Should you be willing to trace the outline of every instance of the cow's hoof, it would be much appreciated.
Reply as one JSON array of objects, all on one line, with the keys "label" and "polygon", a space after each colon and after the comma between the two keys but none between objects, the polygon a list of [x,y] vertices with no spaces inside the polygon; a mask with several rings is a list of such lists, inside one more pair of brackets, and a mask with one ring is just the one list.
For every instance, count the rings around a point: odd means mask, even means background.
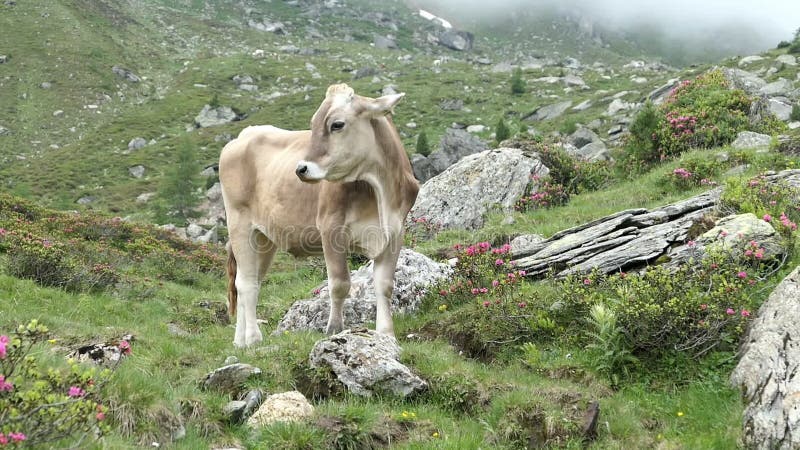
[{"label": "cow's hoof", "polygon": [[326,328],[326,334],[330,336],[331,335],[337,334],[341,332],[344,328],[342,323],[337,323],[339,324],[328,324]]}]

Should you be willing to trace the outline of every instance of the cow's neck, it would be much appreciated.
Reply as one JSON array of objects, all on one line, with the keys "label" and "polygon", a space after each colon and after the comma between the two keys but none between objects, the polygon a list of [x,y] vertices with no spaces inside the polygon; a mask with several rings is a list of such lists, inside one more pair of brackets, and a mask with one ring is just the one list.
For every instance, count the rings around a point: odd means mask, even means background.
[{"label": "cow's neck", "polygon": [[406,190],[407,176],[403,168],[409,162],[401,160],[405,155],[396,132],[388,118],[378,118],[371,121],[378,146],[378,150],[382,156],[381,160],[362,178],[372,187],[376,197],[381,232],[388,243],[395,243],[402,236],[402,232],[404,219],[411,205],[407,205],[405,194]]}]

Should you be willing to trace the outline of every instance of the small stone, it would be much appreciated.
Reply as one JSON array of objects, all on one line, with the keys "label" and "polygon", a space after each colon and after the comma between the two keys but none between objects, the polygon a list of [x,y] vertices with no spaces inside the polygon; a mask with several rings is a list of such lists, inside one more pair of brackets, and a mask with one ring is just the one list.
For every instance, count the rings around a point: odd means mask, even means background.
[{"label": "small stone", "polygon": [[200,385],[203,390],[214,390],[230,394],[236,394],[250,377],[258,376],[263,372],[260,368],[247,364],[238,363],[224,366],[213,371],[208,374],[201,380]]},{"label": "small stone", "polygon": [[226,358],[224,362],[224,365],[230,365],[234,364],[239,363],[239,359],[235,356],[231,355]]},{"label": "small stone", "polygon": [[134,151],[142,148],[147,145],[147,140],[141,137],[137,137],[128,142],[128,148],[130,151]]},{"label": "small stone", "polygon": [[146,170],[144,166],[142,165],[137,165],[129,168],[129,173],[132,177],[137,178],[142,178],[144,175]]},{"label": "small stone", "polygon": [[291,391],[283,393],[270,395],[264,401],[256,412],[247,420],[247,424],[252,427],[261,427],[269,425],[276,422],[292,422],[301,421],[313,415],[314,411],[313,407],[303,394],[297,391]]}]

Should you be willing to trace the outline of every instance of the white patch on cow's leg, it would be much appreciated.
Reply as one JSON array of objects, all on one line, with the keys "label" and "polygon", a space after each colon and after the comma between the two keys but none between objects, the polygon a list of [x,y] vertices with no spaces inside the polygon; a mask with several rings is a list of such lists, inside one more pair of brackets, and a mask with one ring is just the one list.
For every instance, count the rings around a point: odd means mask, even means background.
[{"label": "white patch on cow's leg", "polygon": [[390,245],[379,257],[375,259],[374,268],[374,281],[376,296],[377,315],[376,316],[376,331],[385,335],[394,336],[394,331],[391,310],[391,303],[394,281],[394,277],[397,261],[399,254],[399,246]]},{"label": "white patch on cow's leg", "polygon": [[236,285],[239,296],[237,308],[237,324],[234,345],[238,347],[246,347],[261,341],[262,336],[257,324],[256,315],[256,306],[258,301],[259,289],[259,283],[257,278],[253,275],[243,274],[241,270],[237,273],[236,280]]}]

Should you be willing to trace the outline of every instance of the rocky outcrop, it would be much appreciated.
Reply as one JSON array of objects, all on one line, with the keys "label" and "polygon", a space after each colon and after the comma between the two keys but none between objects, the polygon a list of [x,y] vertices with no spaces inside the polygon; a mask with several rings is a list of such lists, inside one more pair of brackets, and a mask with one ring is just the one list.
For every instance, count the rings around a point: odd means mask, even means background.
[{"label": "rocky outcrop", "polygon": [[771,141],[771,136],[749,131],[742,131],[737,134],[737,137],[731,145],[733,148],[740,149],[769,148]]},{"label": "rocky outcrop", "polygon": [[491,210],[510,210],[525,191],[533,175],[545,176],[549,171],[538,159],[518,149],[501,148],[467,156],[444,172],[431,179],[422,186],[410,215],[416,218],[422,217],[445,228],[460,229],[476,229],[483,225],[485,214]]},{"label": "rocky outcrop", "polygon": [[750,95],[758,95],[759,91],[767,84],[765,80],[750,72],[741,69],[733,68],[723,68],[722,70],[723,74],[726,78],[735,88],[743,90]]},{"label": "rocky outcrop", "polygon": [[741,389],[747,404],[743,420],[743,440],[746,447],[754,449],[800,449],[800,375],[800,327],[797,320],[800,315],[800,267],[798,267],[779,284],[761,307],[740,351],[741,357],[731,377],[731,384]]},{"label": "rocky outcrop", "polygon": [[406,397],[427,389],[427,383],[411,372],[409,368],[399,362],[401,349],[395,338],[372,331],[363,330],[347,330],[316,343],[310,354],[310,366],[315,369],[328,368],[334,373],[339,381],[346,386],[349,391],[359,396],[370,397],[374,394],[390,394],[402,397]]},{"label": "rocky outcrop", "polygon": [[557,233],[548,239],[528,247],[524,251],[513,254],[516,267],[525,271],[530,276],[542,276],[554,269],[557,276],[588,272],[595,269],[603,273],[610,273],[642,266],[665,254],[670,246],[686,242],[689,228],[699,219],[712,210],[719,198],[720,190],[714,190],[680,202],[652,210],[640,209],[625,210],[604,218]]},{"label": "rocky outcrop", "polygon": [[421,182],[425,182],[434,176],[441,173],[466,156],[484,151],[489,149],[488,145],[480,139],[472,135],[468,132],[462,129],[448,128],[440,141],[439,149],[433,152],[427,157],[421,155],[415,156],[412,160],[412,167],[416,178]]},{"label": "rocky outcrop", "polygon": [[[411,313],[417,311],[428,288],[451,275],[452,269],[447,265],[438,263],[423,255],[408,249],[402,249],[395,272],[395,281],[392,300],[392,313]],[[362,326],[366,323],[375,321],[376,313],[376,299],[373,281],[373,261],[351,273],[351,289],[343,308],[345,325],[351,327]],[[315,298],[295,302],[279,323],[276,332],[291,330],[313,330],[324,331],[328,321],[330,300],[327,282],[315,290]]]}]

